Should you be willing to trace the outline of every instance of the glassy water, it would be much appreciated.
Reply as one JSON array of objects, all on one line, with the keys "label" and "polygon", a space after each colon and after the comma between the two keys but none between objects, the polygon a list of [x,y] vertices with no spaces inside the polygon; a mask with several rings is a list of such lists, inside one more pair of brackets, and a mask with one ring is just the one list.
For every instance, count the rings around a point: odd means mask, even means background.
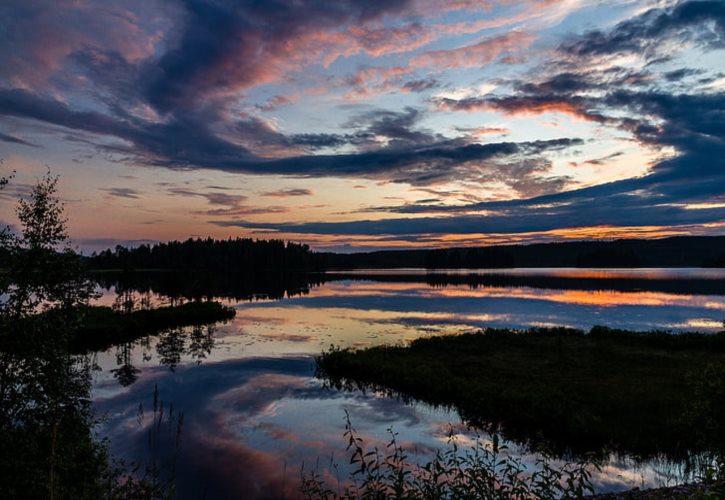
[{"label": "glassy water", "polygon": [[[201,279],[169,274],[134,278],[130,283],[116,284],[114,276],[100,279],[104,294],[98,302],[110,304],[122,297],[155,305],[190,297],[215,297],[237,308],[237,318],[226,324],[173,330],[99,354],[93,394],[96,409],[105,419],[98,432],[110,438],[112,453],[131,460],[154,461],[164,470],[174,472],[179,498],[295,498],[302,468],[327,470],[330,463],[338,463],[341,478],[349,473],[343,439],[345,411],[368,444],[384,446],[391,427],[409,452],[424,462],[453,435],[463,444],[480,434],[464,426],[455,411],[372,392],[333,390],[314,377],[314,356],[330,346],[363,346],[404,342],[421,336],[471,331],[486,327],[565,326],[587,328],[596,325],[637,330],[718,331],[725,316],[725,270],[691,269],[656,270],[524,269],[504,271],[457,271],[429,273],[421,270],[361,271],[273,280]],[[639,463],[625,457],[613,457],[593,479],[599,491],[672,484],[684,475],[683,466],[662,460]],[[511,451],[532,464],[536,457],[511,442]],[[166,416],[159,426],[153,416],[162,413]]]}]

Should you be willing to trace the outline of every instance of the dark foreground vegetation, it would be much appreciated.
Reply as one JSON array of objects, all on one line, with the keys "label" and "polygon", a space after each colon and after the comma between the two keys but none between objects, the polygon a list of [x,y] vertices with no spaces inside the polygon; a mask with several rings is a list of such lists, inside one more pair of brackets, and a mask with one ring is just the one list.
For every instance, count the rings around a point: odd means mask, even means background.
[{"label": "dark foreground vegetation", "polygon": [[339,464],[332,455],[327,466],[321,466],[319,462],[311,469],[302,468],[300,492],[305,499],[350,500],[358,499],[483,500],[555,500],[565,499],[640,500],[668,499],[691,500],[718,499],[725,497],[725,465],[722,454],[709,455],[692,474],[693,482],[676,486],[644,490],[636,489],[609,494],[595,495],[593,476],[601,470],[606,461],[593,454],[584,455],[578,460],[563,460],[550,453],[545,447],[538,447],[528,462],[510,453],[507,445],[494,432],[488,440],[479,436],[462,440],[450,426],[446,447],[438,450],[432,458],[421,460],[417,453],[403,447],[399,442],[397,433],[389,429],[390,440],[384,445],[369,445],[354,429],[346,412],[345,440],[347,444],[343,457],[355,469],[345,477],[341,477]]},{"label": "dark foreground vegetation", "polygon": [[551,449],[558,451],[591,452],[604,449],[644,456],[666,454],[674,458],[696,450],[725,449],[725,332],[710,334],[637,333],[596,328],[588,332],[566,329],[534,329],[526,331],[486,330],[479,333],[417,339],[407,346],[384,346],[358,350],[334,348],[318,357],[318,372],[337,387],[375,388],[437,404],[456,407],[467,422],[500,432],[509,437],[530,444],[544,443]]},{"label": "dark foreground vegetation", "polygon": [[[109,455],[106,442],[96,436],[94,429],[98,421],[92,410],[90,394],[94,357],[76,353],[89,348],[89,344],[111,342],[115,336],[135,335],[134,328],[153,330],[174,324],[198,322],[232,314],[218,304],[191,304],[161,310],[126,313],[89,306],[96,286],[85,273],[80,257],[70,248],[62,205],[55,196],[57,179],[48,174],[35,186],[27,199],[19,201],[16,213],[20,223],[19,231],[0,230],[0,350],[0,499],[141,499],[174,498],[173,475],[164,475],[155,463],[129,464],[118,461]],[[152,431],[160,430],[162,421],[180,425],[183,418],[164,409],[155,396]],[[7,178],[0,178],[0,190],[7,184]],[[149,443],[155,441],[150,433]]]},{"label": "dark foreground vegetation", "polygon": [[333,461],[325,471],[318,469],[302,472],[301,492],[306,499],[403,499],[440,500],[479,499],[483,500],[566,499],[582,498],[593,491],[590,477],[598,466],[594,461],[583,461],[572,463],[556,463],[554,458],[542,453],[533,466],[528,466],[520,459],[509,455],[507,447],[499,443],[498,437],[494,435],[490,443],[477,438],[472,445],[459,445],[451,428],[446,449],[439,451],[430,461],[419,463],[398,443],[397,434],[390,429],[390,440],[384,448],[368,446],[357,433],[346,414],[346,429],[344,436],[348,444],[346,449],[350,464],[357,468],[344,481],[340,478],[337,464]]}]

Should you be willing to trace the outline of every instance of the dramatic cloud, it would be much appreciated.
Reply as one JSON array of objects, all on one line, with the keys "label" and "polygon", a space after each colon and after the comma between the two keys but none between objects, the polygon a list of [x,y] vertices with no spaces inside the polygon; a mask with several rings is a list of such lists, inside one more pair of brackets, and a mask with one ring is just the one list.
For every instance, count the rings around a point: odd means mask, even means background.
[{"label": "dramatic cloud", "polygon": [[351,154],[314,155],[274,158],[265,158],[254,155],[246,148],[218,137],[200,123],[185,123],[182,119],[162,124],[146,122],[120,122],[100,113],[72,111],[62,102],[40,98],[23,90],[0,91],[0,114],[26,117],[89,132],[117,137],[131,143],[132,147],[116,144],[103,147],[110,152],[139,156],[137,162],[173,168],[202,167],[245,173],[289,175],[307,177],[337,176],[356,177],[424,185],[452,178],[474,180],[485,176],[484,172],[499,164],[525,172],[541,171],[541,154],[581,144],[579,139],[563,139],[517,143],[508,142],[484,144],[463,143],[459,141],[445,141],[442,137],[411,128],[418,116],[418,111],[411,108],[402,113],[374,112],[360,116],[348,125],[359,131],[349,136],[283,136],[267,127],[259,126],[250,129],[247,122],[237,124],[240,128],[253,130],[258,145],[286,146],[303,144],[330,145],[361,142],[367,137],[385,138],[385,147]]},{"label": "dramatic cloud", "polygon": [[662,42],[673,42],[677,44],[691,42],[716,49],[725,47],[725,4],[719,1],[698,1],[681,2],[671,9],[652,9],[631,20],[624,21],[608,32],[594,31],[565,43],[562,47],[562,51],[578,57],[584,57],[628,53],[641,53],[650,54],[662,52],[668,44]]},{"label": "dramatic cloud", "polygon": [[[631,203],[621,208],[589,206],[587,212],[583,212],[582,205],[571,205],[555,210],[538,210],[535,205],[516,210],[509,210],[503,214],[478,215],[447,217],[396,218],[380,220],[363,220],[337,223],[319,222],[279,224],[273,223],[257,223],[246,221],[214,221],[218,226],[273,230],[296,234],[347,235],[391,235],[404,236],[452,234],[520,233],[541,232],[560,229],[615,225],[624,226],[650,226],[653,220],[667,220],[669,225],[692,224],[703,224],[715,220],[723,220],[725,212],[724,208],[693,210],[675,206],[651,207],[648,200],[642,204],[643,210],[635,211]],[[608,202],[617,200],[613,197]]]},{"label": "dramatic cloud", "polygon": [[[298,233],[385,235],[515,233],[599,225],[718,225],[723,219],[721,198],[725,187],[725,6],[720,1],[556,2],[551,0],[444,2],[436,0],[344,1],[159,0],[118,2],[32,0],[0,4],[0,143],[28,170],[57,156],[64,169],[88,173],[96,164],[142,167],[119,188],[97,181],[90,190],[97,196],[150,201],[156,196],[143,186],[154,174],[203,177],[202,184],[170,183],[166,195],[184,212],[183,197],[196,199],[192,214],[214,221],[197,232],[233,226]],[[296,219],[294,224],[272,224],[266,215],[292,212],[289,206],[265,206],[222,187],[235,175],[253,184],[244,192],[270,198],[324,197],[322,205],[335,206],[319,222]],[[373,214],[370,221],[347,221],[355,213]],[[258,180],[273,175],[278,185]],[[236,220],[251,214],[255,224]]]},{"label": "dramatic cloud", "polygon": [[[725,93],[673,94],[662,90],[653,76],[614,67],[595,72],[588,70],[559,73],[537,82],[516,82],[513,94],[502,96],[476,96],[460,99],[440,98],[436,100],[437,108],[448,111],[496,111],[508,115],[559,113],[625,130],[646,147],[671,147],[676,152],[674,157],[661,161],[645,176],[578,190],[508,202],[494,202],[459,205],[420,203],[395,207],[377,207],[381,211],[404,213],[464,213],[455,217],[438,218],[392,219],[335,223],[269,224],[245,226],[296,233],[337,234],[438,234],[506,232],[516,233],[600,225],[645,226],[655,221],[665,221],[669,224],[702,224],[725,219],[725,207],[713,203],[694,210],[687,204],[720,196],[725,190]],[[700,43],[719,44],[723,31],[721,4],[698,2],[696,6],[681,4],[671,11],[652,10],[617,26],[609,33],[588,34],[578,41],[571,40],[561,47],[562,52],[589,55],[639,50],[656,42],[664,33],[690,38],[694,25],[710,22],[706,36],[699,32],[697,39]],[[690,69],[669,71],[665,77],[671,82],[696,73]],[[597,166],[622,154],[616,153],[587,163]]]}]

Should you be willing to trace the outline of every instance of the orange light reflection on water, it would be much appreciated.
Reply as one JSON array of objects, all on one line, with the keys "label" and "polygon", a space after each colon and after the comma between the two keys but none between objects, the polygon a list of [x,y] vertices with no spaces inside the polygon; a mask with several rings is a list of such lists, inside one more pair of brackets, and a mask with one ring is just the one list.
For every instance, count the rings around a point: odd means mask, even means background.
[{"label": "orange light reflection on water", "polygon": [[316,296],[397,296],[403,293],[413,294],[417,296],[433,299],[437,297],[458,298],[509,298],[531,300],[540,300],[577,305],[609,307],[637,305],[642,306],[667,306],[694,307],[725,311],[725,300],[719,296],[701,295],[688,295],[640,291],[633,292],[600,290],[559,290],[523,287],[482,287],[472,288],[467,285],[451,285],[443,287],[434,287],[413,283],[385,283],[384,290],[378,282],[356,282],[353,286],[331,283],[315,291]]}]

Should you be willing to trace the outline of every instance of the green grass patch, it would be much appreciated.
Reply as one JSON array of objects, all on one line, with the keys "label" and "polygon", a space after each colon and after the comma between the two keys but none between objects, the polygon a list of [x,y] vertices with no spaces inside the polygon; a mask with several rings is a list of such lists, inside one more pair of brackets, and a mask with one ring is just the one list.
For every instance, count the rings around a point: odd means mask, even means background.
[{"label": "green grass patch", "polygon": [[385,346],[362,349],[332,349],[318,357],[318,375],[326,378],[336,387],[380,389],[432,403],[456,408],[465,420],[475,425],[494,428],[511,438],[532,444],[543,443],[558,451],[590,452],[605,449],[644,456],[662,453],[674,455],[713,445],[723,435],[716,419],[701,412],[715,412],[724,403],[704,401],[708,394],[722,395],[722,378],[711,388],[713,376],[702,379],[704,367],[718,367],[711,373],[725,374],[725,334],[672,334],[664,332],[638,333],[596,327],[589,332],[561,328],[520,331],[489,329],[478,333],[417,339],[406,346]]}]

